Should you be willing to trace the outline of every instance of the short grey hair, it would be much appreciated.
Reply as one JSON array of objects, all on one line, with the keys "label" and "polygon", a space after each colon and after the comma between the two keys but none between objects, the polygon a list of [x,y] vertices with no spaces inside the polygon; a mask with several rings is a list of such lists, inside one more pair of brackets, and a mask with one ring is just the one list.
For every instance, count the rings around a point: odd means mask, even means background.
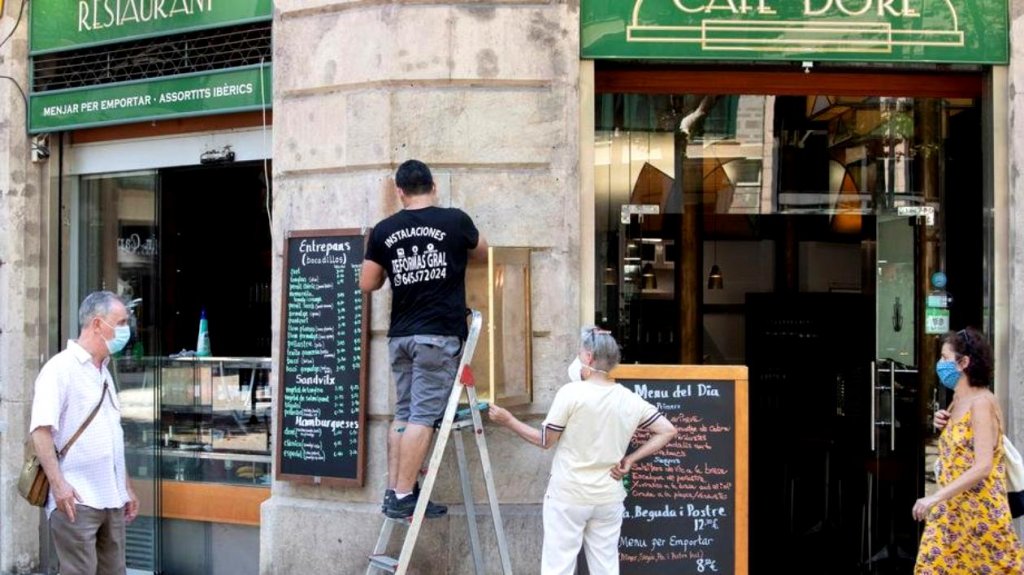
[{"label": "short grey hair", "polygon": [[621,354],[619,346],[610,331],[604,330],[596,326],[587,326],[581,330],[581,349],[591,354],[593,361],[592,367],[605,373],[609,372],[619,364],[621,359]]},{"label": "short grey hair", "polygon": [[115,303],[125,304],[115,293],[108,291],[97,291],[91,293],[84,299],[79,308],[78,316],[80,329],[84,327],[95,317],[103,317],[110,314],[113,308]]}]

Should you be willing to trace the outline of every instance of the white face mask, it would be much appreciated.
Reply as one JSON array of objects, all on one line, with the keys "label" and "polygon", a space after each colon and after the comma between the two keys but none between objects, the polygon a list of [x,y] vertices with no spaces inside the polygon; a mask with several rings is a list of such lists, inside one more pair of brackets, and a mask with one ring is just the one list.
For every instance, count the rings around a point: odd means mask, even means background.
[{"label": "white face mask", "polygon": [[583,365],[578,356],[577,356],[569,366],[567,370],[571,382],[576,382],[582,381],[582,369]]}]

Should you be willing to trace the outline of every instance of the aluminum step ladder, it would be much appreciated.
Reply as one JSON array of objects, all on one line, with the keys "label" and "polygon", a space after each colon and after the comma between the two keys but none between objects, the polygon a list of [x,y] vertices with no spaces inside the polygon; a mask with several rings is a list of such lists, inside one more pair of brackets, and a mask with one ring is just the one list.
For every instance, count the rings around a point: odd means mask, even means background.
[{"label": "aluminum step ladder", "polygon": [[[385,518],[378,540],[369,559],[367,575],[381,572],[405,575],[410,565],[414,548],[424,521],[426,508],[442,461],[449,437],[455,431],[455,448],[468,525],[470,543],[476,575],[485,575],[483,554],[476,522],[474,497],[462,431],[471,430],[476,440],[492,518],[496,534],[503,575],[512,575],[510,560],[480,412],[487,407],[486,403],[478,402],[470,363],[481,331],[482,317],[479,311],[471,310],[470,326],[453,387],[435,442],[414,513],[410,518],[400,519]],[[406,530],[404,541],[398,559],[385,554],[396,526],[404,526]],[[464,391],[470,408],[458,410]]]}]

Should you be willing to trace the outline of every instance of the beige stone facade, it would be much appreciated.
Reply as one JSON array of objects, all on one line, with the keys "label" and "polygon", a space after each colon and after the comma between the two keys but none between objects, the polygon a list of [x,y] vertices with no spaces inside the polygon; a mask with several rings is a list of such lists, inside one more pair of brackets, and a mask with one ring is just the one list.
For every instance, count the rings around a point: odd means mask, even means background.
[{"label": "beige stone facade", "polygon": [[1015,445],[1024,443],[1024,320],[1024,284],[1021,280],[1024,273],[1024,44],[1013,40],[1024,37],[1024,0],[1011,0],[1011,54],[1006,92],[1010,98],[1007,107],[1008,119],[1007,166],[1003,167],[1008,173],[1008,207],[1006,217],[1008,221],[1008,238],[1005,243],[1008,254],[1009,267],[1005,272],[1009,311],[1009,336],[1005,351],[996,360],[1008,360],[1009,404],[1007,408]]},{"label": "beige stone facade", "polygon": [[[532,247],[534,400],[528,421],[537,424],[564,377],[588,298],[579,278],[594,240],[586,231],[586,177],[582,175],[580,125],[584,122],[593,73],[579,57],[579,4],[570,2],[453,3],[277,0],[274,17],[274,255],[272,285],[280,285],[284,234],[293,229],[368,227],[398,208],[390,179],[396,166],[409,157],[424,160],[433,167],[443,203],[467,211],[492,245]],[[50,244],[51,228],[61,220],[52,203],[51,171],[57,162],[32,163],[21,95],[11,82],[0,78],[0,574],[37,566],[40,553],[39,514],[20,500],[15,491],[34,378],[53,340],[51,262],[57,255]],[[358,490],[276,483],[262,510],[260,573],[362,573],[382,520],[379,505],[386,481],[385,437],[393,394],[388,367],[386,341],[388,293],[386,289],[373,295],[366,485]],[[1009,84],[992,91],[1006,96],[1007,127],[1003,171],[1008,188],[1008,206],[996,215],[1004,224],[1008,268],[997,272],[1005,297],[998,360],[1006,369],[1011,430],[1018,445],[1024,444],[1024,174],[1024,43],[1012,41],[1024,37],[1024,0],[1012,0],[1011,62],[1003,75]],[[536,573],[541,543],[540,509],[552,454],[528,447],[507,432],[495,429],[488,436],[515,573]],[[443,469],[434,498],[453,505],[449,517],[430,522],[421,537],[412,572],[422,574],[473,572],[454,466]],[[0,74],[12,77],[28,90],[27,26],[24,21],[0,51]],[[0,39],[14,25],[19,2],[7,1],[0,19]],[[481,521],[485,547],[493,548],[493,530]],[[497,572],[497,554],[491,552],[489,572]],[[281,326],[274,313],[275,351]],[[280,306],[280,293],[274,293],[273,310]],[[482,481],[475,486],[483,502]]]},{"label": "beige stone facade", "polygon": [[[575,279],[580,255],[578,122],[579,118],[577,12],[575,5],[519,3],[488,5],[377,4],[291,1],[279,3],[275,21],[275,233],[278,238],[289,229],[368,227],[398,208],[389,181],[396,165],[408,158],[423,159],[434,168],[443,202],[467,211],[492,245],[533,247],[533,328],[535,412],[542,413],[566,371],[579,314],[579,286]],[[356,572],[364,565],[381,523],[379,505],[385,485],[385,435],[390,413],[388,395],[391,391],[386,345],[388,298],[386,290],[373,296],[367,487],[355,490],[304,487],[278,482],[263,509],[261,569],[263,573]],[[540,506],[550,454],[523,446],[518,440],[496,430],[489,439],[509,539],[515,572],[530,572],[540,552]],[[418,573],[470,573],[465,519],[456,505],[448,518],[430,522],[415,560]],[[460,500],[455,474],[449,468],[439,481],[436,499],[450,503]],[[282,263],[278,252],[274,263],[275,283]]]},{"label": "beige stone facade", "polygon": [[[50,223],[48,173],[47,164],[31,162],[31,140],[27,135],[25,102],[18,87],[10,80],[0,78],[0,527],[0,573],[25,571],[39,562],[39,514],[37,509],[28,506],[17,495],[16,484],[22,460],[22,444],[28,424],[33,383],[46,348],[47,326],[47,265],[46,240]],[[0,74],[15,79],[22,90],[28,91],[27,9],[20,26],[0,49]],[[0,20],[0,40],[10,32],[18,16],[18,2],[5,2]]]}]

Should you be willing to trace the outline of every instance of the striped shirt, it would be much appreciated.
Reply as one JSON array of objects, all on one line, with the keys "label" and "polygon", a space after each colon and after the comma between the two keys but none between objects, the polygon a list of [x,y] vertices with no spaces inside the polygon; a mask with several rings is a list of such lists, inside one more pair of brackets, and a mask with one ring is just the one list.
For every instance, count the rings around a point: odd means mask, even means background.
[{"label": "striped shirt", "polygon": [[646,429],[661,416],[656,407],[620,384],[590,381],[566,383],[557,393],[543,425],[542,431],[562,432],[555,450],[547,495],[565,503],[585,505],[600,505],[620,502],[627,496],[621,481],[611,478],[610,471],[625,455],[631,439],[637,429]]},{"label": "striped shirt", "polygon": [[[50,427],[58,452],[69,441],[99,402],[102,395],[104,382],[108,384],[107,393],[94,419],[70,448],[60,465],[65,481],[75,489],[81,498],[80,504],[96,509],[113,509],[123,507],[129,500],[126,483],[127,479],[124,448],[124,436],[120,421],[120,409],[115,388],[107,366],[109,359],[105,359],[101,367],[97,368],[90,353],[74,341],[69,339],[66,349],[53,357],[44,365],[36,380],[30,427],[30,432],[40,427]],[[51,493],[46,508],[48,516],[55,508],[55,501]]]}]

